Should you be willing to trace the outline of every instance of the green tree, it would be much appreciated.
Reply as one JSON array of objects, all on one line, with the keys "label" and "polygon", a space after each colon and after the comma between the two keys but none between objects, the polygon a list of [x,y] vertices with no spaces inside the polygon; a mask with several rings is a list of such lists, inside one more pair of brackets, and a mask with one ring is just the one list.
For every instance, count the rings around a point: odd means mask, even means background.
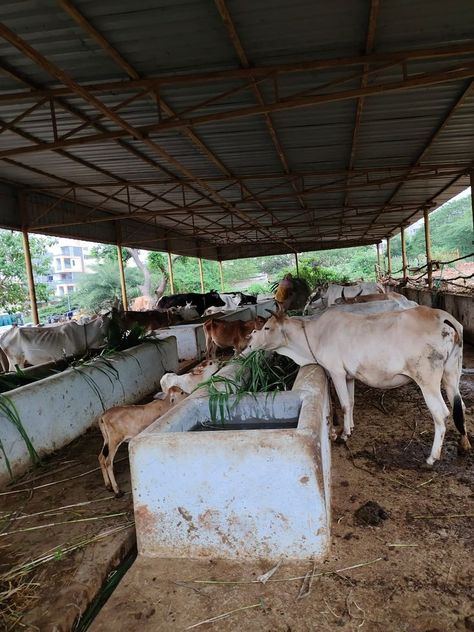
[{"label": "green tree", "polygon": [[[116,297],[121,297],[120,277],[118,267],[116,262],[109,260],[96,263],[94,272],[82,275],[78,287],[78,289],[74,295],[74,301],[78,303],[80,307],[88,309],[95,309],[110,305]],[[143,281],[143,276],[139,269],[135,268],[127,267],[125,273],[128,298],[133,299],[140,295],[140,286]]]},{"label": "green tree", "polygon": [[[0,309],[10,311],[29,311],[29,302],[26,272],[21,233],[13,231],[0,230]],[[46,283],[39,281],[40,277],[49,274],[51,265],[51,258],[47,251],[48,246],[54,243],[54,239],[30,235],[29,242],[35,279],[36,293],[38,302],[47,301],[49,297],[49,289]]]}]

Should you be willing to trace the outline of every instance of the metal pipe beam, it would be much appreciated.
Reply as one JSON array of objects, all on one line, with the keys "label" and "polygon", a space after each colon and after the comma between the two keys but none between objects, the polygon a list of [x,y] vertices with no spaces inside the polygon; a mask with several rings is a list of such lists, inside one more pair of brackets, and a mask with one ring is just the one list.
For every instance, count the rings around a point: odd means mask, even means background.
[{"label": "metal pipe beam", "polygon": [[23,227],[22,234],[23,248],[25,260],[25,265],[27,277],[28,289],[32,318],[34,324],[39,325],[39,319],[37,305],[36,292],[32,264],[29,242],[28,230]]},{"label": "metal pipe beam", "polygon": [[406,279],[408,275],[408,271],[407,256],[406,249],[405,230],[405,226],[402,226],[400,236],[401,234],[401,242],[402,260],[403,278]]},{"label": "metal pipe beam", "polygon": [[218,261],[219,265],[220,278],[221,286],[221,291],[224,292],[224,279],[223,264],[222,260],[220,260]]},{"label": "metal pipe beam", "polygon": [[391,248],[390,237],[387,237],[386,240],[387,261],[387,273],[388,277],[390,277],[392,268],[391,263]]}]

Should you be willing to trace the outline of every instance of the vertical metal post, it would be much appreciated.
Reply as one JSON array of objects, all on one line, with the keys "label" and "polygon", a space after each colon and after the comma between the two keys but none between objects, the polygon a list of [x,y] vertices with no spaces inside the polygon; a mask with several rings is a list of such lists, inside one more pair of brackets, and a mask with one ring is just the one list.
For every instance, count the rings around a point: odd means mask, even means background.
[{"label": "vertical metal post", "polygon": [[168,260],[168,273],[171,293],[174,294],[175,292],[174,279],[173,272],[172,259],[171,254],[168,250],[167,254]]},{"label": "vertical metal post", "polygon": [[219,260],[219,267],[221,286],[221,291],[224,292],[224,277],[223,268],[223,264],[221,260]]},{"label": "vertical metal post", "polygon": [[386,238],[387,258],[387,274],[390,278],[391,274],[391,251],[390,236]]},{"label": "vertical metal post", "polygon": [[201,287],[201,292],[204,293],[204,282],[203,269],[203,265],[201,257],[198,258],[199,266],[200,281]]},{"label": "vertical metal post", "polygon": [[425,245],[426,252],[427,268],[428,282],[428,286],[431,290],[433,285],[432,278],[432,262],[431,243],[430,234],[429,215],[429,211],[428,207],[423,209],[424,219]]},{"label": "vertical metal post", "polygon": [[474,229],[474,170],[473,168],[470,172],[470,177],[471,197],[472,218],[473,222],[473,231]]},{"label": "vertical metal post", "polygon": [[118,221],[116,224],[117,248],[118,262],[119,268],[121,289],[122,305],[124,311],[128,310],[128,300],[127,296],[126,283],[121,243],[122,239],[121,228]]},{"label": "vertical metal post", "polygon": [[405,226],[401,226],[401,242],[402,262],[403,278],[405,279],[408,275],[407,257],[406,250],[405,230]]},{"label": "vertical metal post", "polygon": [[294,254],[295,260],[296,272],[298,278],[299,276],[299,268],[298,253],[295,252]]},{"label": "vertical metal post", "polygon": [[36,294],[29,241],[29,237],[27,227],[28,219],[27,215],[26,198],[24,193],[20,191],[19,198],[20,215],[22,222],[22,239],[28,288],[32,319],[35,325],[39,325],[39,318],[38,314]]},{"label": "vertical metal post", "polygon": [[380,244],[378,243],[376,244],[377,254],[377,261],[378,273],[380,274],[382,270],[381,261]]},{"label": "vertical metal post", "polygon": [[38,325],[39,323],[39,319],[37,307],[35,286],[33,272],[29,242],[28,230],[24,227],[22,231],[23,241],[23,247],[25,260],[25,264],[27,276],[28,288],[33,324]]}]

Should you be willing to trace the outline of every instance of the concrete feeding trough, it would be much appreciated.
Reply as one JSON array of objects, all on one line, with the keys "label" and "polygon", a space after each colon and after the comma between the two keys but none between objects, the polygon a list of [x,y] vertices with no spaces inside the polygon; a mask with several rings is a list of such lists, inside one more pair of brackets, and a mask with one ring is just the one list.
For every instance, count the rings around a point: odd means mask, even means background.
[{"label": "concrete feeding trough", "polygon": [[293,559],[324,558],[329,545],[330,489],[329,402],[325,374],[319,367],[311,365],[300,370],[292,391],[243,397],[239,402],[232,402],[225,423],[210,423],[209,400],[198,393],[184,401],[134,439],[129,445],[138,547],[140,555],[162,557],[192,557]]}]

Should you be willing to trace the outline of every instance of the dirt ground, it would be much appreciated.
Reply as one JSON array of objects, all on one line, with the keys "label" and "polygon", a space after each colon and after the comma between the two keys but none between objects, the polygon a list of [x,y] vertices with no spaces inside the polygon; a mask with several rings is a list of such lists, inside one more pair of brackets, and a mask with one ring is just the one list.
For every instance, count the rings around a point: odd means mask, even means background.
[{"label": "dirt ground", "polygon": [[[441,462],[430,471],[421,468],[432,442],[433,424],[417,387],[411,386],[385,393],[359,385],[356,389],[355,432],[348,447],[333,444],[332,515],[332,543],[327,561],[314,567],[314,576],[308,596],[298,599],[305,574],[313,571],[313,563],[282,564],[266,586],[259,583],[194,583],[194,579],[250,582],[273,565],[263,560],[258,564],[231,564],[216,560],[201,562],[185,560],[143,560],[134,564],[92,626],[90,632],[170,632],[187,629],[203,620],[236,610],[226,618],[198,626],[201,630],[291,632],[343,630],[377,632],[440,632],[474,630],[474,502],[474,453],[460,458],[457,453],[458,434],[450,421]],[[61,632],[73,629],[73,623],[120,558],[133,546],[131,494],[117,500],[104,489],[100,471],[88,472],[97,467],[97,455],[102,444],[96,428],[60,452],[48,464],[50,474],[32,481],[39,473],[30,473],[29,491],[1,496],[0,573],[4,574],[18,564],[36,560],[49,551],[54,559],[25,574],[1,583],[0,591],[18,591],[0,622],[0,630],[34,630],[42,632]],[[378,526],[362,526],[353,513],[368,501],[376,501],[388,515]],[[462,387],[471,437],[474,430],[474,376],[463,376]],[[125,459],[117,463],[118,483],[129,492],[128,463]],[[98,536],[104,537],[68,553],[68,545]],[[474,353],[471,347],[465,354],[465,366],[474,367]],[[124,446],[116,459],[127,457]],[[15,622],[15,613],[28,613]],[[56,484],[32,490],[52,481]],[[42,526],[36,530],[17,531]]]},{"label": "dirt ground", "polygon": [[[431,470],[422,469],[422,465],[431,448],[433,424],[420,393],[413,385],[384,394],[359,385],[356,390],[355,431],[348,448],[333,444],[332,542],[330,554],[324,564],[282,564],[267,584],[253,583],[259,575],[269,570],[273,564],[263,561],[257,564],[231,563],[216,560],[206,561],[141,559],[135,563],[91,627],[91,632],[171,632],[190,629],[202,621],[233,611],[228,617],[197,626],[201,630],[275,632],[364,631],[371,632],[440,632],[474,630],[474,455],[459,457],[457,453],[458,434],[450,421],[445,442],[443,460]],[[368,501],[376,501],[388,516],[377,526],[362,526],[353,514]],[[474,376],[463,376],[462,387],[470,433],[474,431]],[[315,572],[309,595],[298,599],[305,574]],[[466,355],[466,366],[474,366],[472,348]],[[221,583],[198,583],[194,580],[218,581]]]}]

